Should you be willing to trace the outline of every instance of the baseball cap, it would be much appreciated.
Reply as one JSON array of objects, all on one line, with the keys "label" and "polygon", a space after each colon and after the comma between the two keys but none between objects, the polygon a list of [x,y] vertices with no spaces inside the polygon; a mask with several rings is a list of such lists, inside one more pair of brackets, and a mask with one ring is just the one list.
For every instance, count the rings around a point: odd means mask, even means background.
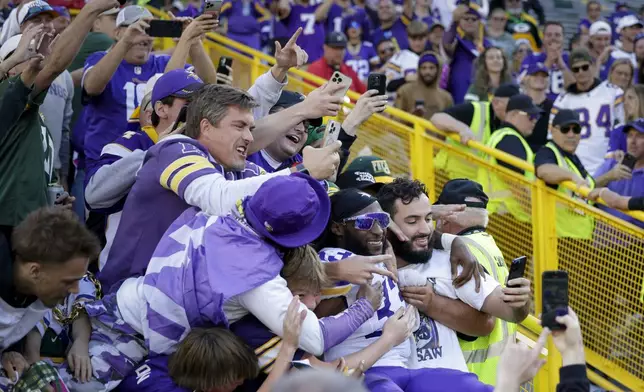
[{"label": "baseball cap", "polygon": [[50,14],[54,18],[60,16],[47,2],[39,0],[35,0],[26,4],[19,10],[18,15],[18,22],[20,26],[26,21],[35,16],[43,13]]},{"label": "baseball cap", "polygon": [[[464,204],[468,207],[479,208],[486,208],[489,199],[482,187],[481,184],[471,180],[462,178],[448,181],[445,185],[435,204],[445,205]],[[477,199],[478,201],[472,199]]]},{"label": "baseball cap", "polygon": [[503,84],[502,84],[496,89],[494,93],[494,97],[501,98],[510,98],[520,93],[520,89],[519,86],[513,83],[505,83]]},{"label": "baseball cap", "polygon": [[594,62],[592,57],[588,51],[583,48],[580,48],[573,50],[571,54],[569,60],[569,65],[572,66],[576,63],[582,61],[588,62],[592,64]]},{"label": "baseball cap", "polygon": [[175,69],[160,76],[154,85],[151,96],[151,103],[153,106],[159,101],[170,96],[182,98],[186,98],[190,96],[200,89],[204,84],[197,75],[184,69]]},{"label": "baseball cap", "polygon": [[336,184],[340,189],[350,189],[350,188],[362,190],[369,189],[376,192],[385,184],[377,182],[372,174],[368,172],[364,171],[345,171],[337,177]]},{"label": "baseball cap", "polygon": [[527,113],[528,114],[539,114],[543,113],[543,110],[534,104],[533,100],[528,96],[524,94],[518,94],[511,97],[508,103],[507,108],[507,112],[515,110],[519,110]]},{"label": "baseball cap", "polygon": [[116,27],[122,27],[128,26],[144,18],[154,18],[150,11],[143,7],[135,5],[131,5],[121,9],[118,14],[116,20]]},{"label": "baseball cap", "polygon": [[617,33],[621,33],[621,30],[625,28],[631,27],[636,25],[640,25],[640,27],[644,27],[644,25],[640,19],[635,15],[627,15],[620,19],[619,23],[616,29]]},{"label": "baseball cap", "polygon": [[549,73],[549,71],[545,64],[541,62],[532,62],[527,66],[526,70],[526,74],[528,75],[532,75],[542,72],[540,73],[545,73],[547,76]]},{"label": "baseball cap", "polygon": [[347,166],[346,171],[351,172],[361,171],[370,173],[374,178],[376,182],[385,184],[388,183],[393,182],[394,178],[391,174],[387,161],[379,157],[371,155],[366,156],[361,156],[356,158]]},{"label": "baseball cap", "polygon": [[608,35],[612,35],[612,30],[610,26],[607,22],[603,21],[597,21],[593,23],[592,23],[589,29],[589,36],[593,36],[601,34]]},{"label": "baseball cap", "polygon": [[358,212],[372,204],[377,202],[376,198],[364,192],[353,188],[343,189],[331,196],[331,220],[335,222],[340,222],[355,215]]},{"label": "baseball cap", "polygon": [[[272,113],[276,108],[280,107],[284,109],[289,108],[305,100],[305,96],[298,92],[283,90],[278,100],[275,105],[271,109]],[[319,127],[323,123],[323,118],[319,118],[315,119],[308,119],[309,124],[315,127]]]},{"label": "baseball cap", "polygon": [[324,42],[327,46],[335,48],[346,48],[347,44],[347,39],[344,33],[338,32],[331,32],[326,35],[325,42]]},{"label": "baseball cap", "polygon": [[104,16],[117,14],[119,13],[121,9],[117,7],[110,9],[105,11],[100,14],[100,16]]},{"label": "baseball cap", "polygon": [[560,109],[556,114],[552,121],[552,125],[555,126],[563,127],[574,124],[575,125],[580,126],[580,121],[578,113],[572,110],[568,109]]},{"label": "baseball cap", "polygon": [[65,18],[69,20],[71,20],[71,16],[69,11],[66,7],[62,6],[52,6],[52,9],[60,16]]},{"label": "baseball cap", "polygon": [[17,48],[22,37],[22,33],[9,38],[0,48],[0,63],[8,58]]},{"label": "baseball cap", "polygon": [[629,133],[630,129],[634,129],[642,133],[644,133],[644,118],[639,118],[629,123],[624,126],[623,131],[625,133]]},{"label": "baseball cap", "polygon": [[243,201],[245,216],[250,226],[260,235],[286,248],[294,248],[308,244],[318,238],[325,230],[330,214],[331,204],[325,188],[320,182],[302,173],[295,173],[288,176],[280,176],[270,179],[262,184],[253,196],[246,197]]}]

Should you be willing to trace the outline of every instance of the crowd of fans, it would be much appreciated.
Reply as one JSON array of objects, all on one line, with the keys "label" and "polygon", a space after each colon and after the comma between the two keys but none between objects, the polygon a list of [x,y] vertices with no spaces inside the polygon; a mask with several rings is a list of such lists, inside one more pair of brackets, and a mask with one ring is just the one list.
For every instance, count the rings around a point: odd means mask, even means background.
[{"label": "crowd of fans", "polygon": [[[325,0],[321,2],[237,0],[224,2],[220,15],[202,12],[202,3],[150,3],[171,10],[184,29],[170,54],[153,52],[153,38],[146,33],[154,17],[146,8],[110,0],[90,0],[74,19],[61,4],[38,1],[4,4],[0,48],[0,390],[5,391],[413,391],[518,391],[544,364],[540,354],[550,334],[563,359],[558,391],[589,390],[578,315],[568,307],[546,315],[567,328],[555,331],[545,328],[532,349],[516,341],[516,326],[532,311],[531,282],[524,277],[511,279],[503,254],[487,230],[489,213],[509,212],[519,224],[529,224],[529,210],[503,180],[441,150],[435,157],[435,166],[449,177],[436,201],[430,199],[424,183],[392,175],[385,159],[368,155],[347,161],[361,125],[390,105],[429,119],[440,129],[460,135],[459,150],[468,151],[466,142],[473,139],[536,165],[536,175],[556,190],[566,180],[594,189],[588,199],[602,198],[610,208],[637,210],[644,205],[644,89],[633,81],[644,81],[644,37],[640,18],[620,4],[611,18],[603,22],[592,0],[572,52],[565,51],[563,25],[546,20],[538,1],[466,2]],[[206,34],[215,31],[274,56],[277,62],[246,91],[235,87],[231,76],[218,71],[202,44]],[[305,96],[285,89],[291,68],[304,68],[326,79],[338,70],[352,79],[352,89],[362,94],[343,120],[337,141],[326,142],[323,118],[337,116],[342,106],[341,87],[326,83]],[[558,236],[585,239],[593,236],[593,222],[575,211],[557,207]],[[386,74],[386,95],[366,88],[366,78],[373,72]],[[485,157],[529,179],[533,174],[492,157]],[[644,228],[643,223],[614,209],[609,211]]]}]

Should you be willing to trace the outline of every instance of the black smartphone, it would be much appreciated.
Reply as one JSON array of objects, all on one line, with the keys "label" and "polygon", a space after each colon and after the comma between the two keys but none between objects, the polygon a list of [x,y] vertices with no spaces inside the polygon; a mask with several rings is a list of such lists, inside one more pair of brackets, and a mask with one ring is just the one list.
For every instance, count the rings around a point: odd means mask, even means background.
[{"label": "black smartphone", "polygon": [[424,109],[424,104],[425,104],[424,100],[420,99],[416,99],[418,100],[415,100],[415,107],[423,107]]},{"label": "black smartphone", "polygon": [[181,37],[183,30],[183,22],[179,21],[157,20],[153,20],[149,22],[149,28],[145,30],[147,34],[152,37],[177,38]]},{"label": "black smartphone", "polygon": [[217,74],[222,74],[228,76],[230,76],[231,71],[233,62],[233,58],[225,56],[221,56],[219,60],[218,66],[216,70]]},{"label": "black smartphone", "polygon": [[634,156],[628,153],[626,153],[623,158],[622,162],[620,163],[625,166],[626,166],[632,170],[633,170],[637,160]]},{"label": "black smartphone", "polygon": [[371,73],[368,77],[368,81],[367,90],[378,90],[378,95],[386,95],[386,76],[381,73]]},{"label": "black smartphone", "polygon": [[547,327],[551,330],[564,330],[565,326],[556,322],[555,317],[567,314],[568,310],[568,288],[569,286],[568,275],[567,271],[558,270],[554,271],[544,271],[542,275],[542,326]]},{"label": "black smartphone", "polygon": [[507,288],[508,287],[514,287],[507,284],[511,280],[523,277],[525,273],[525,269],[527,260],[527,256],[522,256],[513,260],[510,267],[509,273],[506,284]]}]

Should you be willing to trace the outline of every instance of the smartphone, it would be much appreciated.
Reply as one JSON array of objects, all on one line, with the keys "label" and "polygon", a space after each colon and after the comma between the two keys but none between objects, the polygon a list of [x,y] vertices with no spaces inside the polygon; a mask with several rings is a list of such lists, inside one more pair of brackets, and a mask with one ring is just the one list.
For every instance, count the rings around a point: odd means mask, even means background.
[{"label": "smartphone", "polygon": [[177,38],[181,37],[183,30],[183,22],[179,21],[157,20],[151,20],[149,23],[149,28],[145,30],[147,34],[152,37],[156,37]]},{"label": "smartphone", "polygon": [[[231,71],[233,62],[233,59],[229,57],[225,56],[221,56],[219,60],[219,63],[217,69],[217,74],[222,74],[228,76],[230,76]],[[218,81],[216,82],[219,84],[223,84],[222,82]]]},{"label": "smartphone", "polygon": [[328,87],[338,86],[342,86],[342,88],[333,95],[337,97],[343,98],[345,97],[352,83],[352,79],[336,70],[329,81]]},{"label": "smartphone", "polygon": [[514,287],[512,286],[508,286],[507,283],[511,280],[523,277],[525,273],[525,269],[527,260],[527,256],[522,256],[513,260],[510,269],[506,284],[507,287]]},{"label": "smartphone", "polygon": [[223,0],[206,0],[205,2],[203,14],[211,14],[215,16],[217,18],[219,18],[221,8],[223,4]]},{"label": "smartphone", "polygon": [[565,326],[555,321],[555,317],[559,315],[565,315],[568,311],[568,276],[567,271],[557,270],[555,271],[544,271],[542,275],[542,326],[547,327],[551,330],[564,330]]},{"label": "smartphone", "polygon": [[378,95],[386,95],[386,78],[385,74],[379,73],[371,73],[368,77],[367,83],[368,85],[367,90],[378,90]]},{"label": "smartphone", "polygon": [[418,108],[424,108],[424,104],[425,104],[424,100],[420,99],[415,101],[415,107]]},{"label": "smartphone", "polygon": [[626,153],[623,158],[622,162],[620,163],[625,166],[626,166],[632,170],[633,170],[637,160],[634,156],[628,153]]},{"label": "smartphone", "polygon": [[323,146],[325,147],[333,143],[338,140],[341,128],[341,125],[338,121],[330,120],[327,124],[325,130]]}]

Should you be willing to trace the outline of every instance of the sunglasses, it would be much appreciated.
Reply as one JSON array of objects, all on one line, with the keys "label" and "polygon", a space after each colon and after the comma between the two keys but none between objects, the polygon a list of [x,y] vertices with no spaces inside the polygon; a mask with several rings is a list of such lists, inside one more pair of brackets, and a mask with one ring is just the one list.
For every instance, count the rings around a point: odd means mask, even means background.
[{"label": "sunglasses", "polygon": [[589,64],[585,64],[577,67],[571,67],[571,71],[574,73],[578,73],[581,71],[588,71],[590,67],[590,65]]},{"label": "sunglasses", "polygon": [[354,225],[357,230],[368,231],[372,229],[375,222],[378,222],[379,226],[383,229],[387,228],[390,223],[390,217],[388,213],[382,212],[375,213],[370,213],[357,216],[349,218],[343,220],[343,222],[354,221]]},{"label": "sunglasses", "polygon": [[581,132],[581,126],[571,125],[570,126],[563,128],[565,127],[560,128],[560,132],[563,134],[567,134],[572,131],[575,134],[580,134]]},{"label": "sunglasses", "polygon": [[536,113],[530,114],[526,112],[522,111],[521,112],[522,114],[528,116],[531,121],[537,121],[540,117],[541,119],[542,114],[540,113]]}]

